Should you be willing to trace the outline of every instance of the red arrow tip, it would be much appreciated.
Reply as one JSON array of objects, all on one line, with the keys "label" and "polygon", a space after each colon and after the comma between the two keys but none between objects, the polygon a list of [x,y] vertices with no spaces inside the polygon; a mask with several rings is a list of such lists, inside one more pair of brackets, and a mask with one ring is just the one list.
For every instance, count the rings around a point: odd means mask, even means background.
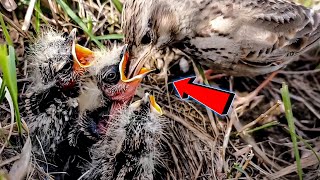
[{"label": "red arrow tip", "polygon": [[193,82],[195,78],[193,77],[189,77],[184,79],[183,79],[173,82],[174,85],[179,95],[182,99],[190,97],[195,100],[214,111],[221,115],[225,115],[228,111],[234,98],[235,94],[231,92],[225,91],[208,86],[206,86],[198,84],[193,84]]},{"label": "red arrow tip", "polygon": [[188,95],[186,94],[186,90],[189,82],[191,81],[191,78],[184,78],[186,79],[182,79],[174,82],[173,83],[179,95],[182,99],[187,98],[188,98]]}]

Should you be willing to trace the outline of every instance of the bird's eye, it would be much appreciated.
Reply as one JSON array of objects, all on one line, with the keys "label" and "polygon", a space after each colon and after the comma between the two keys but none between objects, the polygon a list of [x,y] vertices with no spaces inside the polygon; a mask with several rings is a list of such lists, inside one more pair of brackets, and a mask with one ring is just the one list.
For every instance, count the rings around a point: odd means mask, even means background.
[{"label": "bird's eye", "polygon": [[107,79],[110,81],[113,81],[116,77],[116,73],[112,72],[107,75]]},{"label": "bird's eye", "polygon": [[101,74],[101,79],[103,83],[104,81],[105,85],[112,85],[118,83],[120,79],[120,74],[118,70],[118,66],[114,65],[116,66],[110,66],[103,70],[105,72]]},{"label": "bird's eye", "polygon": [[66,63],[64,67],[62,68],[65,69],[71,69],[72,65],[72,63]]},{"label": "bird's eye", "polygon": [[141,42],[141,44],[145,45],[150,43],[152,41],[151,37],[150,32],[148,32],[142,37]]},{"label": "bird's eye", "polygon": [[137,110],[136,110],[132,112],[135,114],[133,115],[138,116],[139,115],[139,111]]},{"label": "bird's eye", "polygon": [[68,33],[67,32],[63,32],[62,35],[62,37],[68,37]]}]

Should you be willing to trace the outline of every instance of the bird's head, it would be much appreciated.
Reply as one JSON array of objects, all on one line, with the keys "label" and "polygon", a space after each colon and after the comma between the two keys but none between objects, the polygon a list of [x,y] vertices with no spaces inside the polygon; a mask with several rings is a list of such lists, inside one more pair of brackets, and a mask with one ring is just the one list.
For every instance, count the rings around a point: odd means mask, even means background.
[{"label": "bird's head", "polygon": [[129,0],[125,2],[124,9],[122,16],[122,28],[124,32],[125,36],[125,41],[128,45],[131,66],[130,64],[129,76],[137,75],[146,62],[151,60],[153,55],[160,50],[169,45],[174,41],[179,30],[178,21],[177,17],[173,9],[167,4],[169,2],[158,0],[149,1],[143,0]]},{"label": "bird's head", "polygon": [[85,66],[89,64],[79,64],[82,63],[79,59],[83,59],[82,57],[85,53],[88,57],[88,52],[86,48],[82,47],[76,43],[76,29],[73,29],[68,35],[55,32],[56,31],[50,31],[44,32],[42,36],[32,45],[30,46],[28,54],[28,58],[35,69],[33,71],[35,74],[36,78],[40,80],[43,84],[47,84],[54,83],[62,88],[66,88],[73,85],[77,79],[77,78],[83,71]]},{"label": "bird's head", "polygon": [[88,67],[89,74],[93,75],[97,80],[97,84],[105,96],[114,101],[126,102],[130,100],[134,95],[137,88],[144,77],[153,71],[145,68],[141,68],[137,75],[130,78],[129,79],[127,74],[129,67],[129,62],[127,48],[127,44],[122,47],[115,47],[110,51],[106,51],[104,50],[94,51],[93,59],[94,58],[92,66]]},{"label": "bird's head", "polygon": [[142,116],[149,115],[150,113],[155,115],[158,116],[162,115],[163,113],[162,109],[157,103],[154,96],[149,94],[150,93],[145,93],[145,96],[141,99],[134,102],[129,105],[129,109],[133,110],[135,113],[135,115]]},{"label": "bird's head", "polygon": [[[90,62],[94,62],[87,68],[87,72],[81,79],[81,88],[82,88],[79,98],[78,96],[79,110],[81,115],[87,114],[95,114],[94,121],[91,121],[88,117],[84,118],[81,127],[84,127],[84,131],[88,131],[88,135],[93,132],[98,132],[98,134],[102,134],[108,129],[108,125],[120,109],[124,108],[134,96],[135,92],[141,81],[146,75],[152,71],[144,68],[135,76],[131,78],[127,78],[128,58],[127,45],[121,46],[115,45],[111,50],[104,49],[91,51],[92,56],[84,57]],[[92,58],[95,60],[90,60]]]}]

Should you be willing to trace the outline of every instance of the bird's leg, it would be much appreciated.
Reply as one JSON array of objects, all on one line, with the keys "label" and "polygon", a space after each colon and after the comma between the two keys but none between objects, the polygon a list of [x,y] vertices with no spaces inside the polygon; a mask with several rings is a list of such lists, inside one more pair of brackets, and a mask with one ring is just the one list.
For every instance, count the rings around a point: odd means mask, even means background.
[{"label": "bird's leg", "polygon": [[[228,75],[225,74],[222,74],[210,75],[214,73],[215,72],[211,69],[209,69],[204,71],[204,76],[207,81],[210,81],[215,79],[219,79]],[[195,81],[202,84],[204,81],[204,80],[201,76],[201,75],[196,73],[197,78],[196,79]]]},{"label": "bird's leg", "polygon": [[216,79],[219,79],[226,76],[226,74],[221,73],[223,74],[210,75],[214,73],[215,72],[211,69],[208,70],[207,70],[204,72],[205,76],[208,81]]},{"label": "bird's leg", "polygon": [[[168,71],[169,63],[171,63],[167,61],[163,61],[164,65],[163,63],[161,72],[157,75],[157,79],[160,80],[166,79],[166,78],[168,75]],[[158,62],[162,62],[160,59]]]},{"label": "bird's leg", "polygon": [[[222,74],[210,75],[214,73],[215,72],[211,69],[207,70],[204,71],[204,76],[207,81],[218,79],[222,78],[223,77],[227,76],[226,74]],[[198,71],[195,71],[196,75],[196,77],[195,82],[203,84],[204,80]]]},{"label": "bird's leg", "polygon": [[236,98],[233,104],[235,108],[240,109],[238,108],[243,109],[249,105],[250,103],[258,94],[273,78],[277,75],[278,71],[275,71],[262,83],[253,91],[248,95],[244,97],[242,97],[236,96]]}]

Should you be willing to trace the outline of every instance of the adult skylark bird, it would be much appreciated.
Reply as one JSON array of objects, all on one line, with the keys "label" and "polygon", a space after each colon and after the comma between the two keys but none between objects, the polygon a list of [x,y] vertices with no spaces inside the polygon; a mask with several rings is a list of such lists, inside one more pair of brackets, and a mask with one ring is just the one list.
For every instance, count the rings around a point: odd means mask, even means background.
[{"label": "adult skylark bird", "polygon": [[[298,55],[315,45],[320,36],[319,14],[310,9],[286,0],[177,0],[173,1],[167,0],[125,0],[123,15],[123,31],[125,35],[125,41],[129,46],[130,55],[133,59],[131,64],[130,73],[135,74],[140,70],[142,66],[154,66],[153,60],[158,51],[163,51],[167,47],[178,50],[206,68],[231,75],[242,76],[254,76],[269,73],[277,70],[288,64],[293,57]],[[156,64],[166,71],[168,63],[168,62],[161,62]],[[171,61],[174,59],[166,58],[162,58],[166,61]]]}]

